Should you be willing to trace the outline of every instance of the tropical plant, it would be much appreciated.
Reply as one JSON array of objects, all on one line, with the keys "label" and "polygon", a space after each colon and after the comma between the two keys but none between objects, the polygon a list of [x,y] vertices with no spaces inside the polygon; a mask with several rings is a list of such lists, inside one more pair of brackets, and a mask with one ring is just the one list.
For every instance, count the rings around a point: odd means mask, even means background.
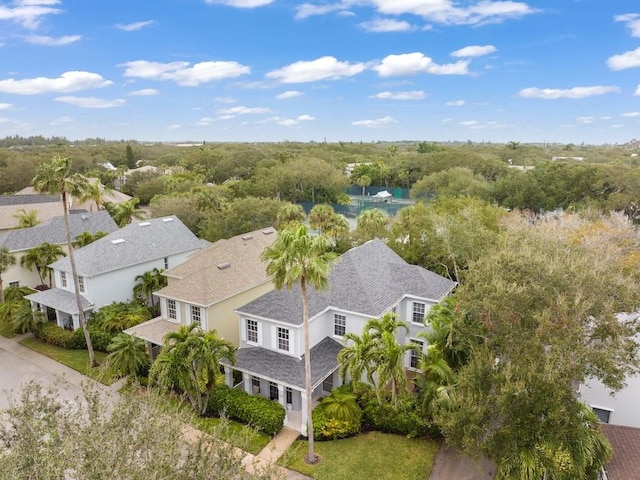
[{"label": "tropical plant", "polygon": [[152,315],[148,307],[135,302],[127,303],[122,302],[114,303],[101,308],[92,315],[92,322],[99,326],[104,331],[115,333],[120,332],[151,319]]},{"label": "tropical plant", "polygon": [[30,228],[39,224],[40,222],[37,218],[38,211],[33,209],[28,211],[28,212],[24,209],[19,209],[17,214],[12,216],[18,220],[18,224],[13,228],[18,229]]},{"label": "tropical plant", "polygon": [[282,205],[278,211],[276,219],[275,227],[277,230],[281,230],[289,226],[294,223],[301,223],[305,220],[306,216],[304,210],[300,205],[289,203]]},{"label": "tropical plant", "polygon": [[309,224],[312,229],[318,230],[322,233],[324,233],[328,226],[335,212],[331,205],[325,204],[318,204],[313,207],[310,212],[308,218]]},{"label": "tropical plant", "polygon": [[197,324],[193,323],[188,326],[182,326],[175,332],[171,332],[165,336],[163,349],[151,368],[150,377],[162,390],[177,388],[186,395],[198,415],[202,416],[206,413],[210,394],[221,379],[220,364],[221,360],[225,359],[233,363],[235,359],[234,346],[229,342],[219,337],[215,331],[203,331]]},{"label": "tropical plant", "polygon": [[320,406],[329,418],[342,421],[352,421],[357,419],[361,415],[361,411],[357,403],[357,395],[350,393],[341,391],[337,389],[333,389],[330,395],[322,399]]},{"label": "tropical plant", "polygon": [[137,373],[149,365],[150,359],[144,341],[133,335],[122,333],[114,337],[107,349],[109,353],[107,360],[110,367],[117,375],[122,376],[132,375],[137,378]]},{"label": "tropical plant", "polygon": [[336,255],[329,251],[329,241],[322,235],[314,237],[309,235],[305,225],[293,225],[277,233],[278,237],[273,244],[265,249],[262,255],[262,260],[267,262],[267,273],[271,276],[275,287],[279,289],[285,287],[290,289],[295,285],[300,285],[303,309],[302,313],[304,333],[305,385],[306,399],[308,450],[307,463],[315,463],[315,458],[313,446],[313,426],[311,402],[312,394],[310,356],[308,287],[318,290],[325,290],[328,286],[328,280],[329,270]]},{"label": "tropical plant", "polygon": [[374,372],[370,357],[373,344],[373,340],[369,331],[364,330],[361,336],[348,331],[343,337],[344,347],[338,354],[338,361],[340,365],[339,373],[344,382],[349,375],[351,382],[359,382],[364,374],[371,385],[375,386]]},{"label": "tropical plant", "polygon": [[16,264],[16,257],[11,253],[7,247],[0,247],[0,303],[4,302],[4,294],[2,274],[8,270],[12,266]]},{"label": "tropical plant", "polygon": [[151,307],[155,307],[155,302],[152,293],[159,290],[167,285],[167,277],[163,275],[164,270],[162,269],[154,268],[153,270],[145,272],[135,277],[136,284],[133,289],[134,298],[144,299],[146,305],[151,305]]},{"label": "tropical plant", "polygon": [[92,233],[88,231],[84,231],[76,236],[72,244],[74,248],[81,248],[86,246],[107,235],[107,232],[99,231],[92,234]]},{"label": "tropical plant", "polygon": [[48,283],[49,287],[53,287],[52,274],[52,269],[48,266],[66,255],[64,251],[60,245],[59,245],[46,242],[38,246],[28,250],[20,259],[20,265],[32,271],[35,268],[40,278],[41,284],[45,284],[45,277],[48,276]]},{"label": "tropical plant", "polygon": [[130,223],[135,219],[144,219],[146,215],[144,210],[136,208],[140,200],[136,198],[132,198],[132,199],[119,203],[112,207],[112,209],[107,208],[113,219],[118,226],[122,228]]},{"label": "tropical plant", "polygon": [[35,332],[37,331],[39,325],[47,321],[46,320],[44,314],[39,310],[32,310],[30,302],[26,300],[21,300],[17,308],[12,314],[9,322],[14,332],[18,333]]},{"label": "tropical plant", "polygon": [[84,194],[79,198],[80,202],[88,201],[92,202],[90,206],[90,211],[93,211],[93,207],[95,204],[96,210],[101,210],[104,206],[105,203],[104,196],[109,190],[102,186],[98,180],[93,180],[88,182],[87,188]]},{"label": "tropical plant", "polygon": [[80,324],[83,330],[89,355],[90,366],[97,366],[96,362],[93,347],[87,326],[80,293],[79,283],[72,243],[71,231],[69,221],[69,196],[80,198],[86,191],[89,183],[85,177],[77,173],[71,173],[71,162],[69,158],[61,157],[54,157],[51,162],[41,164],[37,167],[36,174],[32,182],[35,190],[43,193],[60,194],[63,211],[67,242],[74,286],[76,304]]},{"label": "tropical plant", "polygon": [[418,390],[423,412],[428,418],[432,417],[434,409],[434,402],[438,400],[442,402],[446,401],[447,393],[446,387],[455,383],[455,374],[452,368],[442,356],[439,345],[435,344],[431,344],[427,346],[426,353],[420,356],[418,363],[419,374],[415,381]]}]

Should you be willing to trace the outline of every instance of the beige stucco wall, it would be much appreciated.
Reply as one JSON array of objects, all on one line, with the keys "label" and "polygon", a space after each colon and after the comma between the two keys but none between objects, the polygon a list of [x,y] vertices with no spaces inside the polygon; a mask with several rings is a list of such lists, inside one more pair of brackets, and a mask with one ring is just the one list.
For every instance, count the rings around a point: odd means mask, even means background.
[{"label": "beige stucco wall", "polygon": [[[20,261],[23,255],[26,254],[26,251],[15,251],[11,253],[16,257],[16,264],[10,267],[2,274],[3,284],[4,288],[6,288],[11,284],[9,283],[18,281],[20,286],[24,286],[35,287],[41,283],[39,276],[35,268],[32,271],[25,268],[20,265]],[[68,250],[66,245],[60,245],[63,251],[67,254]],[[43,280],[48,285],[48,276]],[[55,285],[55,281],[52,277],[52,281]]]}]

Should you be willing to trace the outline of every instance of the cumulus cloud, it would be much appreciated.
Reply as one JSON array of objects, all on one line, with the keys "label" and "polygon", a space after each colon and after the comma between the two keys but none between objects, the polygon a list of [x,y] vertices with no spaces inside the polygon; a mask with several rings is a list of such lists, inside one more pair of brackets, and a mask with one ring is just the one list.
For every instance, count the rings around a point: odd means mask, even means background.
[{"label": "cumulus cloud", "polygon": [[458,122],[458,125],[474,130],[487,129],[497,129],[504,128],[506,125],[500,122],[494,121],[481,122],[476,120],[471,120],[469,121],[464,121]]},{"label": "cumulus cloud", "polygon": [[97,109],[102,109],[119,107],[125,104],[125,100],[121,99],[107,100],[94,97],[63,96],[55,98],[55,100],[64,103],[82,108]]},{"label": "cumulus cloud", "polygon": [[296,7],[296,19],[302,19],[313,16],[322,15],[334,12],[344,12],[348,5],[341,3],[330,4],[320,5],[316,5],[308,3],[304,3]]},{"label": "cumulus cloud", "polygon": [[12,21],[19,24],[25,28],[32,30],[38,27],[43,17],[49,15],[58,14],[63,11],[53,6],[60,4],[60,0],[18,0],[13,2],[13,7],[3,4],[0,5],[0,21]]},{"label": "cumulus cloud", "polygon": [[640,112],[626,112],[619,115],[622,117],[632,118],[640,116]]},{"label": "cumulus cloud", "polygon": [[455,101],[450,101],[445,103],[446,106],[458,107],[466,105],[464,100],[457,100]]},{"label": "cumulus cloud", "polygon": [[299,124],[302,122],[311,121],[315,120],[315,117],[308,115],[300,115],[295,118],[291,118],[281,117],[277,116],[268,118],[256,123],[275,123],[279,125],[286,126],[294,126]]},{"label": "cumulus cloud", "polygon": [[206,3],[211,4],[220,4],[232,7],[239,8],[253,8],[267,5],[271,4],[274,0],[206,0]]},{"label": "cumulus cloud", "polygon": [[640,37],[640,14],[633,13],[629,14],[618,15],[614,17],[614,21],[619,22],[623,22],[627,28],[631,31],[631,35],[634,37]]},{"label": "cumulus cloud", "polygon": [[289,90],[291,91],[286,91],[280,94],[276,95],[275,99],[282,100],[289,99],[298,97],[304,95],[304,93],[299,91],[293,90]]},{"label": "cumulus cloud", "polygon": [[236,102],[236,101],[234,98],[230,97],[216,97],[215,96],[214,101],[218,103],[228,104],[232,104]]},{"label": "cumulus cloud", "polygon": [[12,108],[12,104],[6,103],[0,103],[0,110],[5,110],[10,108],[11,106]]},{"label": "cumulus cloud", "polygon": [[125,67],[124,76],[138,78],[172,81],[182,86],[195,86],[213,81],[237,77],[251,72],[250,68],[234,61],[214,61],[202,62],[191,65],[187,62],[176,62],[166,63],[154,62],[143,60],[138,60],[124,63],[119,65]]},{"label": "cumulus cloud", "polygon": [[627,69],[636,67],[640,66],[640,46],[634,50],[628,51],[621,54],[613,55],[607,59],[607,65],[610,69],[615,71]]},{"label": "cumulus cloud", "polygon": [[312,61],[299,61],[291,64],[280,69],[271,71],[266,74],[267,78],[279,80],[283,83],[303,83],[324,80],[333,80],[345,77],[350,77],[358,74],[364,71],[366,67],[364,63],[359,63],[339,62],[335,57],[329,56],[324,56]]},{"label": "cumulus cloud", "polygon": [[424,99],[426,95],[424,91],[418,90],[416,91],[409,91],[391,92],[387,91],[376,94],[369,97],[371,98],[383,99],[400,100],[415,100]]},{"label": "cumulus cloud", "polygon": [[593,96],[597,96],[609,93],[620,93],[620,88],[616,86],[589,86],[587,87],[575,87],[568,89],[542,89],[533,87],[523,89],[518,92],[518,96],[525,98],[558,99],[562,98],[573,99],[579,99]]},{"label": "cumulus cloud", "polygon": [[461,60],[455,63],[438,65],[430,58],[419,52],[395,55],[390,55],[384,58],[378,65],[372,68],[382,77],[415,75],[422,73],[438,75],[463,75],[468,74],[468,60]]},{"label": "cumulus cloud", "polygon": [[209,125],[214,122],[214,119],[210,117],[203,117],[195,124],[198,126],[205,126]]},{"label": "cumulus cloud", "polygon": [[360,23],[359,26],[366,31],[373,32],[401,32],[413,30],[413,26],[409,22],[392,19],[384,18],[386,19],[376,19],[371,21]]},{"label": "cumulus cloud", "polygon": [[385,117],[376,119],[364,120],[360,120],[352,122],[351,125],[358,126],[362,126],[370,128],[376,128],[388,126],[399,122],[389,115]]},{"label": "cumulus cloud", "polygon": [[582,117],[577,117],[576,120],[579,124],[587,125],[588,124],[593,124],[595,120],[596,119],[592,116],[580,116]]},{"label": "cumulus cloud", "polygon": [[113,82],[105,79],[100,75],[95,73],[80,71],[72,71],[63,73],[59,78],[36,77],[38,78],[17,80],[12,78],[3,80],[0,80],[0,92],[3,93],[23,95],[30,95],[54,92],[58,93],[65,92],[72,92],[89,89],[102,88],[113,84]]},{"label": "cumulus cloud", "polygon": [[496,47],[492,45],[487,45],[481,46],[477,45],[473,45],[462,48],[451,53],[452,56],[465,58],[472,57],[477,57],[486,55],[497,51]]},{"label": "cumulus cloud", "polygon": [[238,106],[230,108],[220,109],[215,112],[222,115],[230,115],[234,116],[243,115],[261,114],[270,113],[270,109],[263,107],[253,107]]},{"label": "cumulus cloud", "polygon": [[130,92],[128,95],[131,96],[151,96],[156,95],[160,92],[156,89],[148,88],[146,89],[142,89]]},{"label": "cumulus cloud", "polygon": [[26,36],[25,40],[29,43],[36,45],[51,46],[62,46],[70,44],[78,41],[83,37],[80,35],[70,35],[58,37],[42,36],[36,35]]},{"label": "cumulus cloud", "polygon": [[182,125],[178,124],[173,124],[166,127],[170,130],[176,130],[182,128]]},{"label": "cumulus cloud", "polygon": [[156,22],[153,20],[146,20],[148,21],[143,21],[126,24],[118,24],[114,27],[120,30],[129,32],[133,31],[137,31],[147,26],[150,26]]}]

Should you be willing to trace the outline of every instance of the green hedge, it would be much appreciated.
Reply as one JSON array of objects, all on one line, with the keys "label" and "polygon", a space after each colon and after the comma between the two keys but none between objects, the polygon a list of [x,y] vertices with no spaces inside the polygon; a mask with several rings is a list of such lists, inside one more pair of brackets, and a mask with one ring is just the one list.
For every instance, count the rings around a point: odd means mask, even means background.
[{"label": "green hedge", "polygon": [[[47,322],[41,324],[35,333],[38,338],[51,345],[66,349],[77,350],[86,349],[86,343],[83,330],[81,328],[73,331],[63,329],[52,323]],[[89,324],[89,330],[94,350],[98,351],[107,352],[107,348],[115,334],[102,331],[96,326]]]},{"label": "green hedge", "polygon": [[314,439],[319,441],[326,440],[333,440],[345,438],[359,434],[361,427],[361,417],[360,415],[355,419],[351,421],[338,420],[328,418],[320,405],[313,410],[312,414],[314,433]]},{"label": "green hedge", "polygon": [[417,437],[434,437],[440,434],[439,430],[435,424],[421,416],[419,412],[414,398],[410,398],[405,400],[398,400],[397,406],[385,401],[380,405],[374,395],[363,402],[363,415],[362,422],[365,429],[405,435],[410,438]]},{"label": "green hedge", "polygon": [[284,407],[280,404],[260,396],[253,396],[240,389],[231,389],[226,386],[219,386],[210,396],[207,414],[210,416],[218,416],[223,413],[230,418],[249,425],[269,435],[274,435],[283,428],[286,413]]}]

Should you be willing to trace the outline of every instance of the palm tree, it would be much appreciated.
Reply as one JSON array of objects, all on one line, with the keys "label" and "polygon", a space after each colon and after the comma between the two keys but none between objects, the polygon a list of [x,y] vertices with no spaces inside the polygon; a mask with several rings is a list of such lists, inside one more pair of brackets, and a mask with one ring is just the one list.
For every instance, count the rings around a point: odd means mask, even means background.
[{"label": "palm tree", "polygon": [[[419,358],[418,367],[421,373],[416,380],[416,385],[418,386],[424,414],[428,416],[432,416],[434,403],[436,400],[444,398],[447,394],[446,387],[454,383],[456,377],[452,368],[442,356],[441,352],[437,344],[430,344],[427,348],[427,352]],[[426,338],[427,334],[418,334]]]},{"label": "palm tree", "polygon": [[0,303],[4,302],[4,294],[2,274],[8,270],[12,266],[16,264],[16,257],[11,253],[7,247],[1,247],[0,250]]},{"label": "palm tree", "polygon": [[364,206],[365,193],[365,190],[367,186],[371,185],[372,181],[371,177],[367,175],[363,175],[358,178],[356,182],[358,186],[362,187],[362,200]]},{"label": "palm tree", "polygon": [[165,336],[163,350],[154,363],[151,370],[150,376],[163,390],[176,387],[185,393],[200,417],[206,413],[209,397],[221,376],[220,367],[221,360],[225,359],[233,363],[235,359],[235,347],[229,342],[219,337],[215,331],[204,332],[195,322],[188,326],[181,326],[178,331],[169,333]]},{"label": "palm tree", "polygon": [[295,224],[279,232],[278,237],[272,245],[266,248],[262,255],[262,260],[267,262],[267,273],[271,276],[275,287],[279,289],[285,287],[290,289],[299,283],[301,291],[303,310],[305,373],[307,428],[307,434],[309,445],[307,462],[311,464],[315,462],[313,438],[313,427],[311,401],[312,394],[310,358],[308,286],[318,290],[325,290],[328,286],[328,275],[331,265],[335,258],[335,254],[329,251],[329,241],[322,235],[315,237],[309,235],[306,226]]},{"label": "palm tree", "polygon": [[37,218],[38,210],[29,210],[28,212],[24,209],[19,209],[17,214],[12,216],[18,220],[18,225],[13,228],[17,229],[30,228],[36,226],[41,222]]},{"label": "palm tree", "polygon": [[278,211],[276,218],[276,224],[275,226],[277,230],[281,230],[289,226],[294,223],[301,223],[305,220],[306,216],[304,210],[300,205],[288,203],[281,207]]},{"label": "palm tree", "polygon": [[138,198],[131,198],[133,199],[115,205],[113,214],[113,218],[117,225],[121,228],[132,222],[133,219],[145,219],[145,214],[144,210],[136,208],[139,202]]},{"label": "palm tree", "polygon": [[63,157],[54,157],[51,162],[42,164],[37,167],[36,174],[32,182],[36,191],[43,193],[60,194],[62,203],[69,256],[73,278],[78,316],[85,338],[89,355],[90,366],[93,367],[97,365],[93,348],[81,300],[78,277],[72,245],[71,232],[69,222],[69,195],[78,198],[82,197],[87,188],[88,182],[85,177],[77,173],[71,173],[71,162],[69,158]]},{"label": "palm tree", "polygon": [[329,396],[325,397],[320,404],[321,408],[329,418],[337,420],[350,422],[355,420],[361,415],[361,411],[356,401],[357,397],[355,394],[342,392],[336,389],[334,389]]},{"label": "palm tree", "polygon": [[366,329],[361,336],[350,332],[346,333],[343,337],[343,341],[346,346],[338,353],[338,361],[340,365],[339,373],[344,383],[348,374],[352,383],[361,381],[363,374],[366,373],[367,379],[375,388],[375,381],[370,356],[373,344],[373,338]]},{"label": "palm tree", "polygon": [[103,197],[107,189],[101,185],[99,180],[95,179],[88,182],[87,188],[83,195],[82,194],[78,201],[82,202],[91,201],[92,203],[90,206],[90,211],[93,211],[93,205],[95,204],[97,210],[101,210],[105,202]]},{"label": "palm tree", "polygon": [[32,310],[30,302],[26,300],[22,300],[17,308],[12,314],[10,319],[10,323],[14,332],[18,333],[35,332],[40,324],[46,321],[44,314],[38,310]]},{"label": "palm tree", "polygon": [[137,374],[140,370],[149,365],[150,358],[147,353],[144,341],[132,335],[121,333],[114,337],[107,349],[109,353],[107,360],[112,370],[118,375],[122,376],[133,375],[137,378]]},{"label": "palm tree", "polygon": [[75,239],[72,243],[74,248],[81,248],[88,245],[101,238],[107,235],[107,232],[99,231],[93,234],[88,231],[84,231],[75,237]]},{"label": "palm tree", "polygon": [[154,268],[153,270],[145,272],[135,277],[136,284],[133,289],[134,296],[137,298],[145,297],[147,305],[151,304],[152,309],[156,306],[153,297],[153,292],[159,290],[167,285],[167,278],[162,274],[164,270],[162,269]]},{"label": "palm tree", "polygon": [[32,248],[25,253],[20,260],[21,266],[22,266],[31,270],[35,267],[43,285],[45,282],[44,277],[48,274],[49,280],[49,287],[52,287],[52,271],[48,266],[66,255],[63,249],[58,245],[45,242],[39,246]]},{"label": "palm tree", "polygon": [[330,205],[326,204],[318,204],[313,207],[310,212],[308,218],[310,227],[320,231],[320,233],[324,233],[327,228],[332,217],[335,213],[334,209]]},{"label": "palm tree", "polygon": [[409,392],[409,384],[406,371],[404,365],[405,356],[407,352],[418,348],[417,344],[400,344],[397,342],[395,332],[384,331],[376,338],[371,354],[371,360],[378,379],[377,392],[379,402],[381,402],[383,392],[387,385],[391,383],[392,402],[397,405],[398,396],[406,396]]}]

